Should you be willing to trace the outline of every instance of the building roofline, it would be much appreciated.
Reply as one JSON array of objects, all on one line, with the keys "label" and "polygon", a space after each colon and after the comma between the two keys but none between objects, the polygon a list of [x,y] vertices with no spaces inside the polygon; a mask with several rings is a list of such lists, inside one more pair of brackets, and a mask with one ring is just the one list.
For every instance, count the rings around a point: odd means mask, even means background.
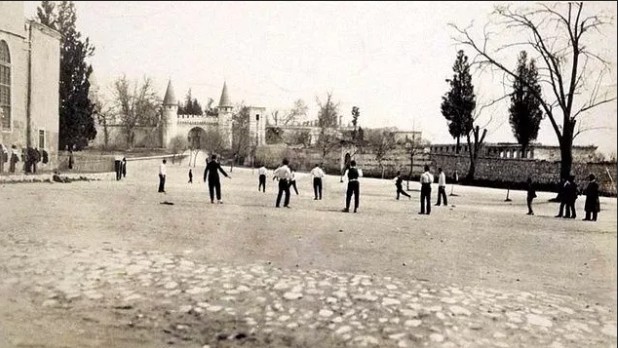
[{"label": "building roofline", "polygon": [[32,27],[34,27],[38,29],[46,34],[55,38],[59,40],[59,41],[62,40],[63,36],[60,32],[54,29],[40,23],[34,20],[27,20],[27,23]]}]

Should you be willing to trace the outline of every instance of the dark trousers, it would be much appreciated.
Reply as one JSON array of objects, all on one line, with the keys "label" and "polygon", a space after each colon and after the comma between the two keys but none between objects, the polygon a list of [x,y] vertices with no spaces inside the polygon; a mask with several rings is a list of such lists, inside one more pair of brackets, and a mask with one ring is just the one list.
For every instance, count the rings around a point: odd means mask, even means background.
[{"label": "dark trousers", "polygon": [[349,210],[352,195],[354,195],[355,199],[354,200],[354,211],[358,210],[359,204],[359,197],[360,193],[359,182],[357,181],[350,181],[352,182],[348,182],[348,185],[346,195],[346,210]]},{"label": "dark trousers", "polygon": [[208,184],[210,198],[211,202],[214,202],[215,194],[218,201],[221,200],[221,188],[220,181],[216,180],[218,181],[209,181]]},{"label": "dark trousers", "polygon": [[299,193],[297,189],[296,182],[294,179],[292,182],[291,180],[290,186],[294,188],[295,193],[298,195]]},{"label": "dark trousers", "polygon": [[440,206],[441,204],[442,198],[444,201],[444,205],[447,206],[448,206],[447,200],[447,196],[445,191],[446,187],[444,186],[439,186],[438,189],[438,196],[437,205]]},{"label": "dark trousers", "polygon": [[[121,180],[122,176],[122,162],[118,160],[115,161],[115,166],[116,178],[117,180]],[[161,192],[160,190],[159,192]]]},{"label": "dark trousers", "polygon": [[570,201],[566,203],[566,212],[564,217],[569,218],[576,218],[575,201]]},{"label": "dark trousers", "polygon": [[[586,211],[586,214],[585,219],[588,220],[596,221],[597,219],[597,214],[599,214],[595,211]],[[592,215],[592,219],[591,217]]]},{"label": "dark trousers", "polygon": [[420,213],[429,215],[431,211],[431,185],[429,184],[422,184],[420,197],[421,209]]},{"label": "dark trousers", "polygon": [[280,203],[283,193],[285,193],[284,206],[285,207],[289,206],[290,196],[290,186],[288,182],[286,180],[280,179],[279,181],[278,190],[279,188],[276,203],[276,207],[280,207]]},{"label": "dark trousers", "polygon": [[166,176],[161,174],[159,174],[159,187],[158,192],[165,192],[165,186]]},{"label": "dark trousers", "polygon": [[532,204],[534,197],[527,197],[527,201],[528,213],[531,214],[533,213]]},{"label": "dark trousers", "polygon": [[260,191],[265,192],[266,182],[266,175],[261,175],[259,176],[259,180],[258,191]]},{"label": "dark trousers", "polygon": [[401,185],[396,185],[397,191],[396,195],[396,199],[399,200],[400,196],[400,194],[407,197],[410,197],[410,195],[406,193],[403,189]]},{"label": "dark trousers", "polygon": [[315,178],[313,179],[313,183],[314,193],[315,199],[322,199],[322,179],[320,178]]}]

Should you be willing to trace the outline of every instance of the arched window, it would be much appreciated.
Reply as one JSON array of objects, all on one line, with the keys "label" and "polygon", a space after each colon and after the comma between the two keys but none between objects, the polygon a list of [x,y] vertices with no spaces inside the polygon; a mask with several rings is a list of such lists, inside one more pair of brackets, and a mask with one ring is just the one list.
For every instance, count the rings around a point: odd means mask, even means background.
[{"label": "arched window", "polygon": [[3,112],[2,122],[2,128],[6,129],[10,129],[11,125],[11,64],[9,48],[6,42],[0,39],[0,108]]}]

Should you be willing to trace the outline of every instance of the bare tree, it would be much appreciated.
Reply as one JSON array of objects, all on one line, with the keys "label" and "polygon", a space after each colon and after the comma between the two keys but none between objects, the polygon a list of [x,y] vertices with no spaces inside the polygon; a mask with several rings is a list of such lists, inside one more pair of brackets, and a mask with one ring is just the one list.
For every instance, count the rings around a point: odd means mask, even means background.
[{"label": "bare tree", "polygon": [[[530,9],[513,9],[509,6],[497,6],[494,12],[495,20],[485,26],[483,39],[475,39],[469,28],[462,28],[452,25],[459,34],[455,41],[476,50],[477,56],[474,63],[481,67],[490,67],[502,72],[507,79],[517,79],[517,70],[508,68],[505,58],[499,57],[501,53],[517,46],[525,46],[531,48],[539,56],[534,58],[543,64],[539,69],[540,81],[550,92],[535,96],[541,101],[541,107],[549,119],[560,144],[561,154],[561,176],[565,177],[570,174],[573,160],[572,155],[573,142],[576,136],[587,130],[581,126],[581,117],[588,111],[600,105],[616,100],[615,89],[607,83],[611,65],[598,53],[590,50],[590,43],[599,39],[592,36],[594,34],[602,35],[601,29],[611,23],[611,19],[601,13],[593,14],[584,13],[584,3],[573,3],[539,4]],[[505,42],[507,32],[494,32],[490,30],[492,23],[503,29],[528,36],[523,41]],[[491,48],[493,35],[499,35],[500,46]]]},{"label": "bare tree", "polygon": [[129,148],[133,146],[135,135],[135,128],[139,126],[154,126],[159,122],[161,114],[161,101],[154,91],[152,80],[145,76],[141,85],[136,82],[132,84],[124,75],[114,82],[114,100],[113,111],[122,126],[126,136],[127,145]]},{"label": "bare tree", "polygon": [[339,104],[334,102],[332,97],[332,93],[327,93],[326,101],[323,103],[316,96],[316,101],[319,107],[318,116],[318,125],[320,128],[320,133],[316,144],[321,151],[323,157],[325,157],[336,148],[340,146],[340,139],[337,133],[336,127],[339,114],[338,112]]},{"label": "bare tree", "polygon": [[375,157],[381,170],[381,178],[384,178],[385,169],[384,165],[384,161],[396,146],[395,138],[393,133],[387,130],[372,130],[368,135],[368,144],[375,152]]},{"label": "bare tree", "polygon": [[410,171],[408,175],[407,186],[407,190],[410,190],[410,181],[413,175],[414,161],[416,156],[424,153],[425,147],[429,145],[427,141],[422,140],[421,137],[418,137],[414,134],[412,138],[406,137],[404,144],[404,146],[409,156],[410,160]]}]

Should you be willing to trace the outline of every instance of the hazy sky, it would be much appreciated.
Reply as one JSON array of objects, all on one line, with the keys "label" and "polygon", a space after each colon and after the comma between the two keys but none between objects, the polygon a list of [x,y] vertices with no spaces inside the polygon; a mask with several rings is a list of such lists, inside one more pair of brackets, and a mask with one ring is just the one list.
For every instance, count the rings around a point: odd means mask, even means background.
[{"label": "hazy sky", "polygon": [[[452,66],[458,49],[451,37],[456,34],[447,24],[469,25],[472,20],[480,28],[496,3],[473,2],[327,3],[169,2],[77,2],[78,28],[97,48],[92,60],[98,84],[105,90],[115,78],[125,73],[129,78],[153,77],[161,97],[170,77],[178,98],[183,99],[188,89],[204,104],[210,96],[217,104],[223,82],[227,82],[232,101],[275,109],[289,108],[296,99],[303,99],[310,107],[310,117],[316,116],[316,95],[323,99],[329,90],[340,103],[340,111],[349,121],[351,106],[359,106],[361,111],[360,124],[369,127],[396,126],[400,128],[422,130],[424,137],[435,143],[452,142],[440,109],[441,97],[449,89],[445,79],[452,75]],[[577,144],[597,144],[603,152],[616,152],[616,102],[590,112],[585,121],[587,126],[606,128],[585,133],[576,140]],[[515,141],[508,122],[508,105],[504,104],[492,110],[488,142]],[[589,45],[598,45],[612,62],[613,95],[616,95],[616,22],[605,30],[605,38]],[[481,101],[501,93],[500,77],[479,73],[472,77]],[[556,137],[548,120],[543,120],[538,142],[556,144]],[[615,16],[618,9],[615,2],[585,4]],[[38,2],[26,2],[26,17],[34,16]],[[517,59],[514,53],[509,63],[513,67]],[[473,52],[469,49],[465,52],[472,58]]]}]

